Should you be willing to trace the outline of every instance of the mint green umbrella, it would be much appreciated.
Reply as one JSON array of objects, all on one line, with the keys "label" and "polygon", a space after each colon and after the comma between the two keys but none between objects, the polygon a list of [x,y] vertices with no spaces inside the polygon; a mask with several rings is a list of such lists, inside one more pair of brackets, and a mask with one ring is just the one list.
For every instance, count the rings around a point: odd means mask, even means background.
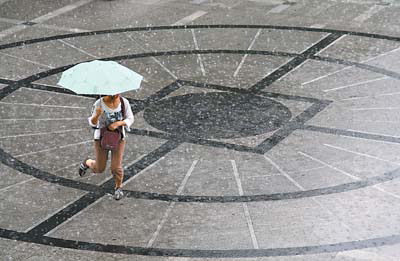
[{"label": "mint green umbrella", "polygon": [[95,61],[81,63],[63,72],[61,78],[57,84],[78,94],[107,95],[113,95],[125,92],[139,88],[143,77],[137,73],[126,67],[119,64],[119,63],[112,61],[105,61],[93,60]]}]

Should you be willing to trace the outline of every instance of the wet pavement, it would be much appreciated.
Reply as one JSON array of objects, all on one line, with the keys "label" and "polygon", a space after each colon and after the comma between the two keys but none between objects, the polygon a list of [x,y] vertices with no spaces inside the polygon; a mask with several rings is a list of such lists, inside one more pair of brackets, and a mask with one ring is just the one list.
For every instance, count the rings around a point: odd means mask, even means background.
[{"label": "wet pavement", "polygon": [[[400,2],[395,0],[360,1],[200,0],[113,0],[68,0],[56,1],[0,0],[0,260],[230,260],[400,260],[400,87]],[[135,121],[128,136],[124,159],[126,197],[120,201],[114,201],[110,171],[79,177],[77,170],[79,164],[87,155],[94,156],[92,130],[86,122],[96,98],[76,95],[57,86],[61,73],[75,64],[96,59],[115,60],[145,76],[141,89],[123,94],[131,103]]]}]

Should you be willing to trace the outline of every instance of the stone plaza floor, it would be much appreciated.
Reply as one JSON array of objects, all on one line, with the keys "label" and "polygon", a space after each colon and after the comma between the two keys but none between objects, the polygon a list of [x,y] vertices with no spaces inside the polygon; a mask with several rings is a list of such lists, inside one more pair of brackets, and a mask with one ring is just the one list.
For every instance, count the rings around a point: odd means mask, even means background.
[{"label": "stone plaza floor", "polygon": [[[269,261],[304,260],[400,260],[400,0],[326,0],[113,0],[0,0],[0,260],[264,260]],[[87,121],[96,97],[76,95],[56,85],[62,72],[78,63],[98,59],[114,60],[144,75],[140,90],[122,94],[129,100],[136,119],[128,135],[124,159],[126,197],[119,201],[113,200],[113,182],[109,168],[102,174],[78,175],[78,165],[87,156],[93,157],[93,132]]]}]

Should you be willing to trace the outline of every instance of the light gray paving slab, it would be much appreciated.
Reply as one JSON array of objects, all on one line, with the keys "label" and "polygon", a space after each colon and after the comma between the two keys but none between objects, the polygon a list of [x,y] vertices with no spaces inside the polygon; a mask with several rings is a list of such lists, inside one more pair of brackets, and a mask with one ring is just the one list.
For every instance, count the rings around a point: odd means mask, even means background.
[{"label": "light gray paving slab", "polygon": [[337,194],[331,197],[318,197],[317,200],[327,208],[331,210],[337,216],[347,225],[354,235],[361,239],[384,237],[389,235],[398,234],[399,229],[398,218],[398,204],[395,204],[399,199],[374,188],[366,188],[363,189],[347,192]]},{"label": "light gray paving slab", "polygon": [[[385,24],[383,23],[390,24],[397,24],[394,22],[396,19],[396,13],[400,12],[399,11],[399,7],[397,2],[397,5],[393,5],[389,7],[391,8],[386,8],[382,10],[377,14],[368,19],[367,21],[372,23],[379,24]],[[395,3],[398,1],[391,1],[391,3]]]},{"label": "light gray paving slab", "polygon": [[354,36],[346,36],[343,37],[333,45],[319,53],[319,55],[323,56],[352,61],[358,62],[362,62],[378,57],[394,50],[400,47],[398,43],[392,41],[362,37]]},{"label": "light gray paving slab", "polygon": [[232,160],[234,160],[236,164],[238,172],[241,178],[249,178],[261,176],[280,175],[279,171],[271,164],[261,155],[256,155],[250,153],[246,154],[243,154],[237,157],[233,157]]},{"label": "light gray paving slab", "polygon": [[28,26],[30,27],[26,27],[24,30],[17,32],[19,33],[11,34],[6,36],[1,39],[2,44],[10,43],[15,42],[31,39],[38,38],[47,37],[53,35],[61,34],[65,34],[65,31],[56,30],[54,29],[45,28],[34,26]]},{"label": "light gray paving slab", "polygon": [[127,55],[135,53],[141,53],[141,46],[140,46],[128,37],[129,33],[115,33],[111,34],[92,35],[69,38],[58,40],[69,46],[77,52],[89,55],[91,59],[95,59],[94,57],[102,58],[105,57],[110,57],[122,55]]},{"label": "light gray paving slab", "polygon": [[[169,73],[168,78],[172,79],[176,77],[177,79],[185,80],[203,82],[205,77],[202,77],[203,75],[200,64],[199,64],[197,55],[174,55],[171,56],[154,57],[154,61],[158,65],[148,78],[151,79],[157,77],[156,75],[160,73],[158,71]],[[195,50],[193,48],[188,50]]]},{"label": "light gray paving slab", "polygon": [[346,21],[352,20],[369,9],[372,5],[371,4],[367,4],[361,5],[357,3],[349,3],[345,6],[342,5],[338,2],[337,2],[319,14],[322,17],[326,19],[329,18],[334,18],[339,19],[338,18],[342,19]]},{"label": "light gray paving slab", "polygon": [[[256,43],[258,41],[257,37],[257,33],[258,29],[228,29],[230,30],[222,29],[194,29],[199,48],[202,49],[219,49],[242,50],[247,50],[251,44],[254,39],[256,39]],[[224,42],[220,40],[225,39]]]},{"label": "light gray paving slab", "polygon": [[[388,93],[382,93],[374,96],[374,94],[370,92],[370,96],[364,96],[363,98],[357,99],[354,96],[355,100],[350,98],[343,100],[342,106],[344,109],[347,108],[350,110],[364,110],[376,108],[377,109],[382,109],[386,108],[388,110],[396,108],[398,100],[398,95],[400,94],[394,93],[390,93],[387,87],[385,85],[384,91]],[[386,84],[387,79],[383,79],[380,83],[381,86]],[[371,89],[375,87],[371,86]]]},{"label": "light gray paving slab", "polygon": [[[296,131],[295,134],[289,137],[282,143],[277,146],[270,152],[265,154],[279,166],[281,166],[285,171],[290,173],[309,168],[325,166],[337,170],[337,174],[344,178],[350,174],[359,178],[363,178],[380,175],[384,173],[398,168],[398,161],[396,156],[400,147],[394,143],[384,143],[363,139],[335,136],[327,134],[320,134],[300,131]],[[285,150],[286,157],[280,157]],[[285,149],[288,141],[288,147],[290,150]]]},{"label": "light gray paving slab", "polygon": [[154,244],[158,247],[177,248],[208,249],[241,249],[252,248],[251,240],[241,204],[213,204],[211,205],[194,203],[196,204],[177,204],[171,209],[170,217],[165,223],[159,235]]},{"label": "light gray paving slab", "polygon": [[238,195],[237,186],[234,178],[233,169],[230,160],[239,157],[239,153],[222,149],[217,149],[218,153],[218,159],[214,158],[211,152],[217,150],[206,146],[193,145],[185,143],[181,145],[173,151],[168,154],[153,166],[141,174],[132,181],[126,184],[126,188],[135,190],[156,192],[161,193],[171,193],[175,194],[185,175],[188,171],[194,161],[198,161],[193,170],[182,193],[191,195],[192,193],[200,195],[219,195],[223,194]]},{"label": "light gray paving slab", "polygon": [[196,49],[196,45],[195,40],[199,41],[199,35],[197,35],[196,30],[188,29],[177,29],[173,30],[155,30],[147,31],[127,32],[126,34],[128,38],[134,44],[139,45],[140,50],[143,52],[158,52],[165,51],[188,50],[192,50]]},{"label": "light gray paving slab", "polygon": [[0,22],[0,31],[6,30],[7,29],[13,26],[13,24],[2,22]]},{"label": "light gray paving slab", "polygon": [[315,245],[345,241],[356,238],[352,232],[347,230],[336,217],[332,216],[322,208],[313,199],[302,199],[300,200],[294,200],[275,202],[248,203],[249,211],[252,218],[255,233],[259,244],[261,248],[270,248],[289,247],[311,245]]},{"label": "light gray paving slab", "polygon": [[127,183],[124,187],[125,189],[143,191],[147,191],[159,193],[165,193],[176,194],[179,187],[186,174],[189,170],[194,161],[183,158],[180,158],[181,155],[174,153],[169,153],[163,158],[147,169],[143,171],[140,175],[133,180]]},{"label": "light gray paving slab", "polygon": [[[67,24],[75,28],[84,28],[92,30],[97,30],[103,28],[119,28],[137,26],[159,25],[164,24],[169,25],[174,23],[180,19],[179,15],[183,18],[191,14],[197,10],[186,6],[170,7],[168,4],[155,6],[143,4],[137,4],[137,2],[123,1],[110,3],[105,1],[94,1],[80,8],[47,21],[48,24],[60,26]],[[177,15],[168,15],[171,13],[175,13]],[[110,8],[112,8],[113,12],[109,12]]]},{"label": "light gray paving slab", "polygon": [[[331,106],[329,109],[321,113],[309,122],[315,125],[340,129],[347,129],[362,132],[390,136],[398,136],[397,126],[398,116],[396,112],[396,108],[384,107],[380,107],[383,109],[347,110],[338,106]],[[330,119],[322,124],[320,120],[324,117]],[[330,118],[326,117],[329,115],[335,115]],[[368,108],[380,108],[378,107],[365,107]]]},{"label": "light gray paving slab", "polygon": [[[312,17],[315,21],[322,14],[326,12],[326,10],[334,5],[336,1],[327,1],[321,2],[317,0],[310,0],[306,1],[294,1],[296,4],[292,6],[292,8],[287,8],[283,14],[287,16],[297,16],[300,14],[304,14],[303,19],[307,18],[308,17]],[[328,21],[335,18],[336,17],[329,17],[329,19],[324,18],[326,19],[323,20],[328,20]]]},{"label": "light gray paving slab", "polygon": [[346,138],[340,139],[335,140],[335,143],[331,142],[325,144],[329,144],[331,148],[335,149],[334,145],[337,149],[341,147],[343,152],[346,152],[346,148],[348,153],[355,153],[361,153],[357,155],[368,157],[366,158],[373,159],[379,161],[384,161],[388,167],[394,167],[389,164],[392,163],[396,165],[399,164],[397,156],[397,152],[399,148],[398,144],[394,143],[387,143],[372,141],[365,139],[358,139]]},{"label": "light gray paving slab", "polygon": [[317,42],[326,34],[317,32],[304,32],[285,30],[263,30],[260,35],[255,44],[253,48],[256,50],[264,50],[285,52],[294,53],[300,53],[305,50],[313,44]]},{"label": "light gray paving slab", "polygon": [[[338,67],[339,72],[333,73],[337,71],[332,69],[332,63],[325,63],[328,67],[328,71],[324,69],[318,71],[318,75],[310,74],[316,78],[310,77],[306,79],[309,81],[303,81],[298,77],[306,70],[312,71],[313,68],[308,67],[311,62],[307,62],[297,70],[291,72],[291,74],[279,81],[271,85],[269,89],[273,91],[287,92],[303,96],[313,95],[310,97],[322,98],[326,95],[325,91],[345,86],[352,85],[371,80],[384,77],[384,75],[361,69],[352,67],[345,70],[340,70],[347,66]],[[324,64],[320,65],[324,67]]]},{"label": "light gray paving slab", "polygon": [[[73,0],[63,0],[58,2],[53,5],[49,5],[44,1],[38,1],[34,3],[24,0],[19,0],[15,1],[7,1],[6,3],[2,4],[2,8],[0,13],[0,17],[4,17],[9,18],[24,20],[28,21],[32,19],[40,16],[55,10],[64,6],[70,4],[74,2]],[[16,13],[15,10],[22,10]]]},{"label": "light gray paving slab", "polygon": [[53,116],[66,115],[72,118],[79,118],[87,109],[86,107],[64,106],[45,105],[43,106],[34,105],[27,103],[23,103],[15,104],[2,101],[0,104],[1,108],[0,114],[2,119],[7,119],[26,118],[30,119],[41,118],[48,118]]},{"label": "light gray paving slab", "polygon": [[[275,6],[271,5],[266,7],[264,5],[261,9],[259,5],[246,7],[244,6],[248,6],[248,2],[241,2],[230,8],[217,7],[207,14],[193,21],[194,24],[238,24],[238,19],[241,24],[268,24],[268,21],[274,20],[276,23],[282,15],[278,14],[271,14],[267,16],[266,13]],[[240,19],[237,18],[240,17]]]},{"label": "light gray paving slab", "polygon": [[88,128],[79,128],[81,129],[76,129],[59,133],[55,132],[46,132],[39,135],[19,136],[14,137],[10,136],[6,138],[2,138],[2,149],[11,154],[16,156],[33,154],[33,153],[46,150],[51,148],[60,147],[64,147],[71,144],[84,142],[91,139],[90,138],[92,131]]},{"label": "light gray paving slab", "polygon": [[[94,98],[82,97],[74,95],[65,94],[54,92],[34,89],[22,87],[4,98],[1,102],[13,103],[17,105],[23,103],[23,104],[40,105],[52,105],[75,107],[82,107],[88,109],[89,113],[95,100]],[[64,116],[63,114],[58,116]]]},{"label": "light gray paving slab", "polygon": [[0,77],[3,78],[13,80],[19,80],[27,77],[33,74],[39,73],[41,71],[48,69],[47,67],[34,64],[30,63],[22,62],[23,63],[22,67],[21,64],[20,66],[21,60],[17,59],[18,58],[8,56],[2,53],[0,53],[0,60],[2,65],[3,65],[0,69]]},{"label": "light gray paving slab", "polygon": [[0,192],[2,196],[2,200],[0,205],[2,214],[0,218],[0,223],[2,228],[11,229],[22,232],[40,223],[66,205],[76,200],[83,195],[83,192],[74,189],[66,188],[60,186],[37,180],[32,180],[6,191]]},{"label": "light gray paving slab", "polygon": [[298,191],[300,189],[289,180],[285,177],[281,175],[275,175],[273,176],[269,176],[261,177],[263,176],[244,178],[241,181],[245,195],[252,195],[269,194],[282,193]]},{"label": "light gray paving slab", "polygon": [[237,185],[233,174],[233,170],[231,165],[229,161],[221,161],[223,160],[213,161],[203,160],[198,163],[197,168],[193,172],[191,177],[188,181],[186,187],[183,192],[184,194],[193,195],[238,195]]},{"label": "light gray paving slab", "polygon": [[51,75],[36,81],[34,81],[34,83],[47,85],[53,87],[61,87],[58,85],[58,81],[60,80],[62,73],[56,73],[58,74]]},{"label": "light gray paving slab", "polygon": [[[26,135],[20,137],[32,137],[28,135],[34,134],[39,135],[49,133],[68,131],[79,129],[87,127],[87,116],[82,116],[81,111],[86,110],[90,112],[92,103],[91,99],[78,98],[75,96],[59,94],[43,91],[21,88],[3,99],[0,105],[6,115],[0,120],[4,125],[0,129],[1,137],[16,136],[15,139],[20,135]],[[11,116],[9,108],[14,107],[15,114]],[[73,115],[70,110],[78,111],[79,114]],[[82,137],[87,136],[87,132],[83,131]],[[41,111],[43,114],[39,115]]]},{"label": "light gray paving slab", "polygon": [[398,61],[398,59],[400,56],[400,49],[396,48],[393,52],[388,55],[381,56],[376,59],[369,61],[368,64],[374,66],[385,69],[391,71],[398,72],[400,67],[400,65]]},{"label": "light gray paving slab", "polygon": [[[343,102],[343,106],[348,106],[347,103],[350,102],[350,104],[358,102],[360,103],[364,102],[360,98],[366,99],[372,103],[386,98],[390,102],[391,95],[395,99],[397,95],[398,91],[396,87],[398,84],[398,80],[391,78],[382,78],[386,76],[381,76],[374,79],[362,81],[358,83],[352,84],[342,85],[337,87],[337,91],[326,92],[327,99],[336,100],[340,102]],[[344,102],[348,100],[348,102]]]},{"label": "light gray paving slab", "polygon": [[388,193],[390,193],[394,195],[395,198],[397,194],[398,195],[400,196],[400,180],[396,179],[395,179],[393,180],[379,184],[377,187],[379,188],[377,189],[382,189]]},{"label": "light gray paving slab", "polygon": [[[250,55],[246,56],[242,54],[206,54],[201,55],[205,73],[199,77],[195,78],[195,80],[212,84],[217,84],[232,87],[247,88],[257,83],[284,63],[289,59],[282,57],[263,56],[255,55]],[[247,48],[243,49],[247,51]]]},{"label": "light gray paving slab", "polygon": [[6,54],[17,58],[19,66],[23,67],[26,64],[33,64],[37,66],[43,67],[47,70],[54,68],[60,67],[66,65],[73,64],[86,61],[92,59],[92,57],[75,49],[61,41],[48,41],[14,48],[6,49],[2,51],[3,55]]},{"label": "light gray paving slab", "polygon": [[202,55],[203,62],[204,64],[205,74],[207,78],[207,83],[221,85],[232,87],[241,87],[239,88],[247,87],[250,83],[244,83],[241,81],[239,81],[232,76],[236,70],[242,59],[243,55],[236,54],[234,55],[221,54],[217,56],[213,54],[208,54],[206,55]]},{"label": "light gray paving slab", "polygon": [[18,159],[39,169],[52,172],[69,165],[81,161],[87,155],[92,154],[92,141],[91,139],[86,142],[75,143],[61,147],[56,145],[46,149],[39,151],[33,152],[29,154],[25,154],[15,155],[17,159]]},{"label": "light gray paving slab", "polygon": [[0,182],[0,191],[6,191],[10,189],[11,189],[19,184],[23,183],[28,181],[31,177],[24,175],[13,169],[9,167],[2,164],[0,166],[0,173],[1,177]]},{"label": "light gray paving slab", "polygon": [[[304,189],[308,190],[321,188],[326,187],[336,186],[341,184],[346,183],[354,182],[356,180],[351,177],[344,175],[336,170],[328,167],[323,166],[322,168],[313,169],[300,172],[296,172],[290,173],[290,176],[300,184]],[[364,178],[363,173],[354,173],[353,167],[350,171],[353,171],[353,174]],[[342,163],[339,168],[344,169]],[[373,177],[378,173],[373,172]]]},{"label": "light gray paving slab", "polygon": [[[249,55],[247,56],[243,55],[242,59],[232,75],[236,79],[244,84],[249,84],[245,87],[248,87],[256,83],[274,71],[282,65],[289,61],[290,58],[277,56],[257,55]],[[252,50],[260,50],[253,47]],[[239,67],[241,64],[242,63],[242,67]]]},{"label": "light gray paving slab", "polygon": [[78,129],[86,126],[85,119],[72,119],[67,121],[67,119],[47,118],[37,119],[33,119],[16,118],[12,119],[2,119],[1,121],[3,125],[8,127],[0,130],[1,136],[2,137],[14,136],[19,135],[30,135],[43,133],[55,131],[67,131],[73,129]]},{"label": "light gray paving slab", "polygon": [[[127,199],[117,203],[112,198],[104,197],[83,212],[75,218],[64,224],[54,231],[49,234],[54,237],[93,242],[98,242],[112,244],[119,244],[135,246],[146,246],[162,217],[168,205],[166,202],[151,201],[131,199]],[[85,228],[85,233],[81,230]],[[91,227],[91,229],[86,229],[87,227]]]},{"label": "light gray paving slab", "polygon": [[339,64],[329,63],[311,60],[308,60],[296,69],[287,74],[285,77],[281,78],[282,83],[283,91],[288,90],[292,90],[288,93],[302,95],[308,97],[320,97],[323,95],[318,89],[313,91],[311,94],[309,91],[312,87],[314,82],[318,82],[320,85],[319,79],[324,78],[329,75],[347,67]]}]

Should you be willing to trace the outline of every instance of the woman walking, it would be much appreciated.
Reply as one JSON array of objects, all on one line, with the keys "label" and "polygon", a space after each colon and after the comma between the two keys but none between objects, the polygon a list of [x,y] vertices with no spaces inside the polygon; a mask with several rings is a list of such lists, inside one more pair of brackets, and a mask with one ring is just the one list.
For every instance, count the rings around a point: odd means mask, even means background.
[{"label": "woman walking", "polygon": [[124,150],[126,142],[126,132],[132,124],[134,120],[133,114],[131,108],[127,99],[118,95],[110,95],[99,99],[94,103],[91,117],[88,118],[89,124],[95,129],[94,134],[95,159],[86,158],[79,166],[79,175],[84,176],[89,168],[94,173],[101,173],[105,170],[108,158],[108,149],[104,148],[101,141],[103,132],[106,128],[110,131],[115,131],[120,133],[118,140],[117,146],[111,150],[111,172],[115,181],[115,190],[114,197],[117,201],[123,197],[122,185],[124,173],[122,162]]}]

